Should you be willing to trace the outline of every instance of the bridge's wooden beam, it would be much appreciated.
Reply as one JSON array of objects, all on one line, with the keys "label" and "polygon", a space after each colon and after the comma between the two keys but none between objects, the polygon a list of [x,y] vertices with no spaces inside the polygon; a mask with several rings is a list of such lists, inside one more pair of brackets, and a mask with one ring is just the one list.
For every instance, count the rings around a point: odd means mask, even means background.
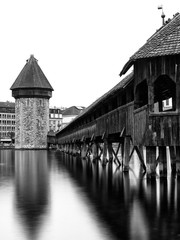
[{"label": "bridge's wooden beam", "polygon": [[98,160],[98,143],[94,141],[92,145],[92,149],[93,161],[96,162],[94,161]]},{"label": "bridge's wooden beam", "polygon": [[85,141],[84,141],[81,146],[81,156],[82,158],[86,158],[87,152],[87,145]]},{"label": "bridge's wooden beam", "polygon": [[159,149],[159,166],[160,176],[166,176],[167,174],[167,157],[166,150],[166,146],[160,146]]},{"label": "bridge's wooden beam", "polygon": [[125,136],[124,141],[124,150],[123,165],[123,171],[125,172],[129,171],[129,167],[130,155],[130,140],[131,140],[130,136]]},{"label": "bridge's wooden beam", "polygon": [[176,149],[176,171],[179,176],[180,174],[180,146],[177,146]]},{"label": "bridge's wooden beam", "polygon": [[121,166],[121,163],[118,157],[118,153],[120,148],[121,143],[119,141],[118,146],[116,150],[116,152],[112,147],[112,151],[114,156],[114,161],[116,165],[118,163],[119,166]]},{"label": "bridge's wooden beam", "polygon": [[113,151],[112,142],[109,142],[108,140],[108,150],[109,160],[108,158],[109,162],[111,162],[113,161]]},{"label": "bridge's wooden beam", "polygon": [[154,146],[146,146],[146,159],[147,175],[149,177],[156,176],[156,147]]},{"label": "bridge's wooden beam", "polygon": [[108,142],[107,138],[104,138],[103,151],[102,164],[102,165],[106,165],[106,164],[108,161],[107,156],[108,146]]},{"label": "bridge's wooden beam", "polygon": [[139,146],[134,146],[135,149],[141,163],[142,168],[143,166],[144,171],[146,171],[146,166],[144,162],[143,147],[144,146],[141,146],[137,147]]},{"label": "bridge's wooden beam", "polygon": [[171,170],[174,175],[176,172],[176,150],[175,146],[169,146],[170,155],[171,163]]}]

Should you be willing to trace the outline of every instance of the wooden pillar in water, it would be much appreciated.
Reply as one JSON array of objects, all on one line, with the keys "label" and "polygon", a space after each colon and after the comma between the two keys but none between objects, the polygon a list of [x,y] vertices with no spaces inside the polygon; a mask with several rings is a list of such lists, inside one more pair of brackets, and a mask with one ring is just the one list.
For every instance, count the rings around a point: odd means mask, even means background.
[{"label": "wooden pillar in water", "polygon": [[166,146],[160,146],[159,149],[159,166],[160,176],[167,176],[167,157],[166,150]]},{"label": "wooden pillar in water", "polygon": [[102,164],[105,165],[106,165],[107,161],[107,154],[108,146],[108,142],[106,138],[104,140],[103,149],[103,153]]},{"label": "wooden pillar in water", "polygon": [[86,158],[87,150],[87,146],[85,142],[83,142],[81,148],[81,156],[82,158]]},{"label": "wooden pillar in water", "polygon": [[125,172],[129,171],[129,167],[130,153],[130,136],[126,136],[124,140],[124,150],[123,165],[123,171]]},{"label": "wooden pillar in water", "polygon": [[98,158],[98,145],[95,141],[92,146],[92,149],[93,161],[96,161]]},{"label": "wooden pillar in water", "polygon": [[180,176],[180,146],[176,146],[176,171],[179,176]]},{"label": "wooden pillar in water", "polygon": [[66,153],[70,152],[69,151],[69,145],[70,144],[66,143]]},{"label": "wooden pillar in water", "polygon": [[151,176],[155,176],[156,174],[156,147],[154,146],[147,146],[146,149],[146,165],[147,175],[151,177]]},{"label": "wooden pillar in water", "polygon": [[69,144],[67,142],[66,147],[66,153],[69,153]]},{"label": "wooden pillar in water", "polygon": [[170,155],[171,163],[171,170],[174,175],[176,172],[176,150],[175,146],[169,146]]},{"label": "wooden pillar in water", "polygon": [[69,146],[69,154],[72,154],[73,152],[73,143],[70,143]]},{"label": "wooden pillar in water", "polygon": [[74,157],[77,153],[77,147],[76,143],[73,143],[72,146],[72,153]]},{"label": "wooden pillar in water", "polygon": [[112,162],[113,160],[113,148],[112,150],[113,146],[112,148],[112,142],[109,142],[108,140],[108,150],[109,158],[109,162]]}]

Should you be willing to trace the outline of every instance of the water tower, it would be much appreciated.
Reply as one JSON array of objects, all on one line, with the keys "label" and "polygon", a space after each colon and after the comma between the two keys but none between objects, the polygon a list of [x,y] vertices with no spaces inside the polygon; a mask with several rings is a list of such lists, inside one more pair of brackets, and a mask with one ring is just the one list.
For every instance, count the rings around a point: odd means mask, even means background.
[{"label": "water tower", "polygon": [[47,149],[47,136],[49,121],[49,100],[52,95],[53,89],[46,77],[39,66],[37,59],[36,60],[32,54],[27,61],[24,67],[11,87],[12,95],[15,99],[15,112],[16,116],[15,137],[15,149]]}]

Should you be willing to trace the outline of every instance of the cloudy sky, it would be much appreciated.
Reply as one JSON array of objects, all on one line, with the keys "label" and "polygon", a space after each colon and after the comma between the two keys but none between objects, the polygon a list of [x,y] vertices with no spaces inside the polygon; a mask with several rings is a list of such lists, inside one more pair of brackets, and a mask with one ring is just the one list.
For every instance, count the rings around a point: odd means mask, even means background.
[{"label": "cloudy sky", "polygon": [[158,5],[163,4],[166,19],[172,18],[175,13],[180,12],[180,7],[179,0],[135,0],[43,0],[1,0],[0,3],[0,55],[0,101],[15,101],[11,96],[10,88],[31,54],[37,58],[40,66],[54,89],[53,96],[50,101],[50,105],[59,107],[61,106],[68,107],[74,105],[86,107],[118,83],[123,77],[119,77],[120,71],[131,55],[140,48],[151,35],[162,25],[161,10],[157,9]]}]

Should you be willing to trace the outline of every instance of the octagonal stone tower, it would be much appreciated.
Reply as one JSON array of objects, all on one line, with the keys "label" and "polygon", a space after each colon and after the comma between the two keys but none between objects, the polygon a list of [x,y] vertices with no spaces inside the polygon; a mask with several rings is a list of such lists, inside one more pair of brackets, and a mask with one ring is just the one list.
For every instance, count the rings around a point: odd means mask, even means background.
[{"label": "octagonal stone tower", "polygon": [[49,99],[52,95],[53,88],[48,81],[38,64],[37,59],[35,59],[33,55],[31,55],[24,67],[11,87],[12,95],[15,99],[16,126],[15,127],[15,149],[47,149],[47,136],[49,121]]}]

